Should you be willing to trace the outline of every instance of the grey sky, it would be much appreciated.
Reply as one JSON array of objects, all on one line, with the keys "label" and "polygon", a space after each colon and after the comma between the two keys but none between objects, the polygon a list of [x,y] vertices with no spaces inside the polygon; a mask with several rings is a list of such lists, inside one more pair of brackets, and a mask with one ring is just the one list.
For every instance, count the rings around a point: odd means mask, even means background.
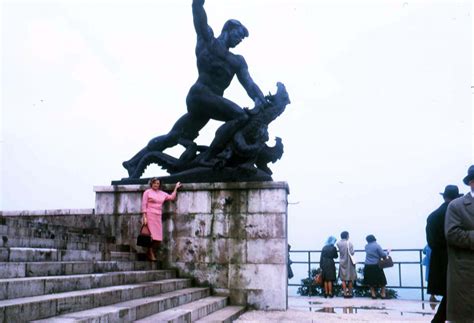
[{"label": "grey sky", "polygon": [[[264,92],[274,91],[277,80],[286,84],[292,102],[283,115],[270,126],[271,137],[281,136],[286,149],[282,160],[272,166],[275,180],[288,181],[291,191],[289,211],[289,241],[296,248],[319,248],[329,233],[338,236],[341,230],[349,230],[357,247],[363,247],[365,234],[374,233],[385,247],[423,247],[425,217],[442,202],[439,194],[446,184],[457,184],[464,193],[467,189],[461,181],[473,159],[472,138],[472,10],[470,1],[359,1],[207,0],[205,5],[211,26],[217,35],[226,19],[236,18],[249,28],[251,34],[234,52],[244,55],[254,79]],[[93,208],[93,185],[104,185],[127,175],[121,164],[156,135],[164,134],[185,111],[185,95],[197,76],[194,53],[195,35],[192,23],[191,1],[4,1],[2,7],[2,56],[1,209]],[[225,95],[243,106],[251,106],[251,101],[235,80]],[[197,141],[208,144],[217,126],[216,122],[206,127]],[[157,167],[150,167],[145,175],[165,174]]]}]

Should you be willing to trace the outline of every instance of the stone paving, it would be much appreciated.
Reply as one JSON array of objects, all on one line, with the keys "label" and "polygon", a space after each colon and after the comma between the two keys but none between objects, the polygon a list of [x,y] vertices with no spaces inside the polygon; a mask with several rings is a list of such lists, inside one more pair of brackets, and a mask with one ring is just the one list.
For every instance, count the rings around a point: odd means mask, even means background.
[{"label": "stone paving", "polygon": [[373,300],[369,298],[356,298],[348,299],[340,298],[306,297],[289,297],[289,309],[286,311],[274,311],[270,312],[258,311],[249,311],[243,314],[236,322],[341,322],[347,321],[354,322],[378,322],[382,321],[401,322],[430,322],[433,317],[439,303],[434,303],[411,300],[383,300],[381,299]]}]

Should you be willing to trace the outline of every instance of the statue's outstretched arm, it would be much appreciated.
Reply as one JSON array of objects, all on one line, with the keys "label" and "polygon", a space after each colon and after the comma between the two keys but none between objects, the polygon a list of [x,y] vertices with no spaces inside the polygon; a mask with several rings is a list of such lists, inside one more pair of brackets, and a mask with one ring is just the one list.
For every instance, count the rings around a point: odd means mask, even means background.
[{"label": "statue's outstretched arm", "polygon": [[256,105],[263,104],[267,101],[266,100],[264,94],[253,80],[250,75],[248,69],[247,63],[243,57],[239,56],[240,63],[239,70],[237,76],[239,81],[242,85],[251,99],[255,102]]},{"label": "statue's outstretched arm", "polygon": [[208,26],[207,17],[206,13],[203,6],[204,4],[204,0],[193,0],[192,6],[193,18],[194,25],[197,35],[205,41],[210,41],[212,38],[212,29]]}]

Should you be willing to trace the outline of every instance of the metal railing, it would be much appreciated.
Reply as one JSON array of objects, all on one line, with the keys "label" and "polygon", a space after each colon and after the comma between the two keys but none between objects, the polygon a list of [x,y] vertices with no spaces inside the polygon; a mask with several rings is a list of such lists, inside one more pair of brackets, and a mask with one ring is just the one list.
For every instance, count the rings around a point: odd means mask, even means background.
[{"label": "metal railing", "polygon": [[[423,253],[422,249],[391,249],[390,255],[393,257],[394,268],[398,269],[398,285],[387,285],[386,288],[399,289],[413,289],[420,290],[421,294],[421,300],[424,300],[424,294],[426,287],[424,283],[424,277],[422,261],[423,257]],[[319,265],[319,260],[320,256],[321,250],[290,250],[289,255],[292,260],[292,266],[297,265],[307,265],[308,273],[307,277],[311,277],[312,271],[312,265]],[[411,285],[404,285],[402,279],[402,266],[417,266],[419,269],[419,274],[420,284],[415,286]],[[417,260],[410,260],[402,261],[402,257],[398,258],[397,254],[401,255],[401,253],[408,253],[412,255],[412,258]],[[307,255],[306,261],[298,260],[294,261],[292,255],[303,254],[302,253]],[[365,259],[365,250],[355,250],[356,255],[359,254],[356,259]],[[299,287],[304,285],[303,283],[297,284],[290,284],[288,281],[288,286],[294,286]],[[356,263],[356,266],[364,266],[363,261]],[[318,261],[314,261],[311,259],[317,259]],[[340,264],[337,260],[335,263]]]}]

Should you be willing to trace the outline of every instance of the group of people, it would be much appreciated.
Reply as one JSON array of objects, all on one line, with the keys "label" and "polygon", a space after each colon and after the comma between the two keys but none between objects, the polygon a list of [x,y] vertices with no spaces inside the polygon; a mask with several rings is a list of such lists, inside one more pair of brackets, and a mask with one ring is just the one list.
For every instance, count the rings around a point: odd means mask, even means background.
[{"label": "group of people", "polygon": [[462,182],[470,187],[470,192],[464,195],[460,194],[457,186],[448,184],[442,194],[444,201],[440,207],[431,213],[427,218],[426,235],[428,246],[430,251],[429,262],[427,267],[428,285],[427,290],[429,294],[443,296],[432,322],[445,322],[446,320],[456,322],[474,322],[474,166],[472,164]]},{"label": "group of people", "polygon": [[[459,322],[472,322],[474,318],[474,188],[474,165],[472,165],[463,181],[466,185],[470,186],[470,192],[463,196],[456,185],[448,185],[442,194],[444,202],[439,208],[430,214],[427,220],[426,233],[428,245],[431,250],[429,265],[428,293],[434,295],[441,295],[442,299],[435,316],[432,322],[443,322],[447,320]],[[349,239],[348,231],[342,231],[339,242],[333,235],[328,238],[321,252],[320,263],[325,297],[333,297],[333,284],[339,278],[342,283],[343,297],[352,298],[354,282],[357,278],[354,246]],[[142,223],[149,228],[153,242],[147,253],[148,259],[152,261],[156,260],[154,249],[158,247],[163,237],[161,216],[163,203],[168,200],[174,200],[181,183],[177,182],[172,194],[161,191],[159,179],[153,177],[150,181],[150,188],[143,193],[142,204]],[[380,259],[388,256],[390,250],[384,251],[377,241],[374,235],[369,234],[366,238],[364,269],[364,284],[370,287],[371,297],[377,299],[376,288],[380,288],[380,295],[382,299],[386,298],[385,286],[387,282],[383,269],[379,265]],[[339,256],[339,269],[337,277],[335,261]]]},{"label": "group of people", "polygon": [[[355,253],[353,245],[349,240],[349,232],[343,231],[340,235],[341,239],[338,241],[334,236],[330,236],[327,240],[321,252],[320,261],[320,265],[325,297],[333,297],[333,284],[339,278],[342,283],[342,289],[344,298],[349,298],[353,297],[353,291],[354,283],[357,279]],[[383,269],[379,267],[379,260],[388,256],[389,251],[384,251],[378,243],[374,235],[370,234],[366,238],[367,243],[365,247],[366,256],[364,263],[364,284],[370,287],[371,297],[377,299],[376,288],[380,288],[380,296],[382,299],[386,298],[386,294],[385,287],[387,283]],[[339,269],[337,277],[336,272],[335,259],[339,257]]]}]

